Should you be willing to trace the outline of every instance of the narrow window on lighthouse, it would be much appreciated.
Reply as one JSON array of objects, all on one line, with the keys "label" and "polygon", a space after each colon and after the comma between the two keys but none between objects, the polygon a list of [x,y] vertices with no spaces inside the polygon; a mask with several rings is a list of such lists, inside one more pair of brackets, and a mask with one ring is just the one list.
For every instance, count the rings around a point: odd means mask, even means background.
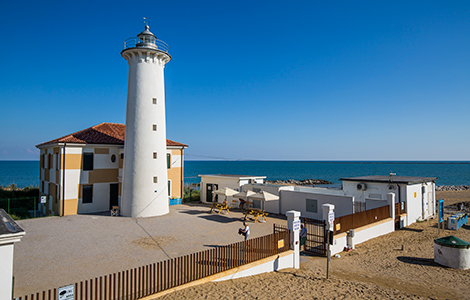
[{"label": "narrow window on lighthouse", "polygon": [[153,104],[157,104],[157,98],[153,98]]},{"label": "narrow window on lighthouse", "polygon": [[157,159],[157,152],[153,152],[153,159]]},{"label": "narrow window on lighthouse", "polygon": [[153,131],[157,131],[157,125],[155,124],[153,124]]},{"label": "narrow window on lighthouse", "polygon": [[157,176],[153,177],[153,179],[154,183],[158,183]]}]

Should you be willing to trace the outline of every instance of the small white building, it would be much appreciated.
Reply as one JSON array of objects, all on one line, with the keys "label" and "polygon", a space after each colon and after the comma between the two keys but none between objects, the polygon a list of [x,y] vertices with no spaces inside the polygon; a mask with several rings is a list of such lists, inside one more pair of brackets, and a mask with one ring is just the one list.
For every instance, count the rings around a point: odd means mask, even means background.
[{"label": "small white building", "polygon": [[212,192],[219,189],[226,187],[239,191],[241,191],[241,187],[246,184],[252,183],[256,183],[260,184],[264,183],[266,176],[235,175],[229,174],[213,174],[209,175],[197,175],[201,178],[200,187],[200,198],[203,203],[213,202],[214,198]]},{"label": "small white building", "polygon": [[395,193],[395,203],[403,203],[402,205],[406,211],[406,215],[403,226],[407,226],[419,220],[426,220],[435,216],[436,209],[435,192],[435,181],[438,177],[424,177],[373,175],[375,176],[364,176],[339,179],[343,182],[343,190],[345,194],[353,196],[356,202],[364,202],[366,210],[382,206],[387,205],[387,193]]}]

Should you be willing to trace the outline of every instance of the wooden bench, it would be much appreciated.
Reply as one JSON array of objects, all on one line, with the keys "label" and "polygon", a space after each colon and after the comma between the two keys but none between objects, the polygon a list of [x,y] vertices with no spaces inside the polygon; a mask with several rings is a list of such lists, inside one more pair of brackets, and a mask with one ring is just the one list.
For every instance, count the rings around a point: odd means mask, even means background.
[{"label": "wooden bench", "polygon": [[229,212],[230,207],[227,204],[214,202],[211,207],[210,213],[212,213],[214,209],[219,209],[218,215],[219,214],[224,210],[226,210],[228,214],[230,211]]},{"label": "wooden bench", "polygon": [[267,217],[268,213],[264,210],[253,208],[249,208],[251,209],[246,209],[244,216],[244,220],[246,220],[248,216],[253,216],[255,224],[257,221],[258,223],[258,218],[260,217],[264,218],[264,221],[267,221],[266,215]]}]

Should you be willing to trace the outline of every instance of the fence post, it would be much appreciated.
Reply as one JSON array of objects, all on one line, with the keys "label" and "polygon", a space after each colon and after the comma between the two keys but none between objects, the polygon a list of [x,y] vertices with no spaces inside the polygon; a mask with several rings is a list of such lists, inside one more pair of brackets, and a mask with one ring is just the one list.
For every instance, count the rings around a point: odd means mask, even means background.
[{"label": "fence post", "polygon": [[392,222],[394,227],[395,225],[395,194],[393,193],[389,193],[388,192],[387,197],[390,207],[390,217],[392,218],[393,222]]},{"label": "fence post", "polygon": [[[334,210],[335,206],[331,204],[324,204],[322,205],[323,215],[323,220],[327,221],[326,222],[327,228],[326,227],[327,233],[328,235],[330,230],[334,232]],[[329,252],[327,253],[328,257],[331,257],[331,253]],[[328,252],[329,250],[329,245],[328,247]],[[334,241],[330,241],[330,243],[332,242]],[[332,216],[333,218],[330,217]]]},{"label": "fence post", "polygon": [[291,245],[293,246],[294,254],[293,266],[296,270],[300,268],[300,253],[299,249],[300,249],[299,241],[300,219],[299,220],[300,214],[300,212],[292,210],[286,212],[286,215],[288,219],[287,226],[291,233]]}]

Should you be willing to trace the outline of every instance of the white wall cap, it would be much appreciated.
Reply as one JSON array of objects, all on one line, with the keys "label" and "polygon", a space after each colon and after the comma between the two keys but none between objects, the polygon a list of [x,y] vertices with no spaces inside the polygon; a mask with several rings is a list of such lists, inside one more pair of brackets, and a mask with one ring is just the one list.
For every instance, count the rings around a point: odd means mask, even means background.
[{"label": "white wall cap", "polygon": [[291,210],[290,211],[286,211],[286,216],[289,217],[300,217],[301,213],[299,211]]},{"label": "white wall cap", "polygon": [[20,242],[22,237],[26,234],[25,233],[24,231],[22,232],[15,233],[9,234],[4,234],[0,236],[0,245],[11,244],[16,242]]},{"label": "white wall cap", "polygon": [[334,210],[335,206],[332,204],[323,204],[322,207],[323,210]]}]

